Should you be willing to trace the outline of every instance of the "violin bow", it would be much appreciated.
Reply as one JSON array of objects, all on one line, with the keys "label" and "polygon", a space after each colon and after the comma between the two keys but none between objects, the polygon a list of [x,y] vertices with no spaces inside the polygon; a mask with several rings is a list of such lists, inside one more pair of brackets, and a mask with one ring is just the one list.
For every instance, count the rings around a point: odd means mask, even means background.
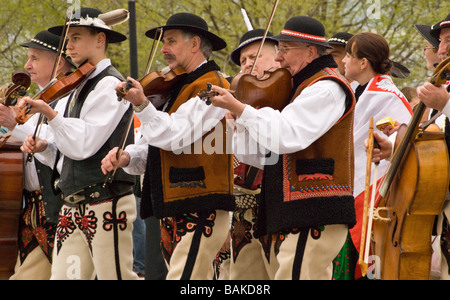
[{"label": "violin bow", "polygon": [[358,263],[360,266],[363,277],[367,274],[369,253],[370,253],[370,244],[373,220],[374,203],[377,191],[377,183],[379,162],[375,163],[372,191],[371,196],[369,201],[372,162],[373,156],[373,150],[377,147],[375,142],[373,133],[374,131],[374,121],[372,116],[369,121],[368,142],[365,183],[364,205],[361,236],[359,256]]},{"label": "violin bow", "polygon": [[277,8],[279,1],[280,0],[276,0],[273,7],[269,20],[264,33],[263,38],[261,42],[260,46],[258,50],[257,55],[253,64],[250,74],[252,74],[256,66],[256,64],[260,55],[264,44],[269,30],[271,24]]},{"label": "violin bow", "polygon": [[[68,33],[70,26],[70,21],[73,15],[73,11],[67,11],[65,24],[64,25],[58,48],[58,55],[54,63],[52,71],[51,80],[47,86],[43,89],[35,96],[32,98],[35,99],[38,97],[54,83],[57,79],[57,74],[56,76],[58,65],[60,64],[64,47],[65,42],[67,38]],[[44,115],[40,114],[38,120],[33,136],[33,140],[40,136],[41,125],[44,123],[45,119]],[[27,154],[26,163],[31,162],[34,156],[34,152]],[[31,105],[28,107],[31,108]]]},{"label": "violin bow", "polygon": [[[117,163],[114,166],[113,170],[108,173],[105,180],[103,184],[103,188],[106,188],[106,185],[112,183],[114,177],[117,170],[119,164],[120,158],[125,148],[126,141],[134,119],[134,112],[130,117],[127,124],[127,128],[123,135],[120,143],[119,144],[119,149],[116,154]],[[155,31],[155,37],[144,74],[144,76],[149,73],[158,47],[163,35],[163,31],[161,27]],[[117,91],[119,102],[124,97],[128,91],[132,86],[131,82],[127,82],[125,89]],[[159,35],[158,39],[156,38],[158,33]]]}]

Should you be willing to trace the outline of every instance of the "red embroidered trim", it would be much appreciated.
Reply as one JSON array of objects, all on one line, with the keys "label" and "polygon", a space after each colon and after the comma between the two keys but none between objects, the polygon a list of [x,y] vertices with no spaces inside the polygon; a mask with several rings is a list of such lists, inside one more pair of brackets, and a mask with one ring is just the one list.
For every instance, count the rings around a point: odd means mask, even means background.
[{"label": "red embroidered trim", "polygon": [[312,35],[307,34],[289,30],[283,29],[281,32],[281,34],[286,35],[298,37],[305,39],[311,40],[315,41],[326,42],[326,38],[324,37]]},{"label": "red embroidered trim", "polygon": [[316,173],[315,174],[311,174],[299,175],[298,177],[298,181],[319,180],[328,180],[332,181],[333,180],[333,176],[328,174]]}]

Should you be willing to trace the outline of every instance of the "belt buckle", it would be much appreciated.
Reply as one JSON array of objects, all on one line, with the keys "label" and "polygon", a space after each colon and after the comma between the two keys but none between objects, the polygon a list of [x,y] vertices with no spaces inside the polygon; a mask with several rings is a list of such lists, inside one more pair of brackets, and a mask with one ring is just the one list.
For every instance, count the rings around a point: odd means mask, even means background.
[{"label": "belt buckle", "polygon": [[81,195],[73,194],[63,199],[67,202],[71,204],[76,204],[80,202],[85,200],[86,199],[84,195]]}]

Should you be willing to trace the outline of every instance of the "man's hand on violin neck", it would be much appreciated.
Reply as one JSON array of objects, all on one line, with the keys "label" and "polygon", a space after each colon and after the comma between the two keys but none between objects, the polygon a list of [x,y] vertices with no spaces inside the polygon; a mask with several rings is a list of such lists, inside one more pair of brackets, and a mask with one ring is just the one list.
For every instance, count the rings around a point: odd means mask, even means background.
[{"label": "man's hand on violin neck", "polygon": [[234,97],[229,91],[220,87],[213,85],[210,90],[216,93],[210,97],[211,103],[215,106],[220,107],[228,110],[233,116],[235,118],[240,116],[244,110],[246,105],[241,102]]},{"label": "man's hand on violin neck", "polygon": [[128,101],[134,106],[138,106],[145,102],[146,98],[144,94],[143,89],[140,83],[134,79],[130,77],[128,77],[126,82],[121,82],[116,85],[116,90],[127,90],[127,80],[132,82],[132,87],[128,90],[123,98]]},{"label": "man's hand on violin neck", "polygon": [[40,113],[46,116],[49,121],[53,120],[53,118],[55,118],[57,114],[58,113],[52,109],[47,103],[42,100],[34,100],[29,97],[22,98],[21,106],[23,102],[23,106],[28,105],[29,109],[29,113],[33,114],[38,113]]}]

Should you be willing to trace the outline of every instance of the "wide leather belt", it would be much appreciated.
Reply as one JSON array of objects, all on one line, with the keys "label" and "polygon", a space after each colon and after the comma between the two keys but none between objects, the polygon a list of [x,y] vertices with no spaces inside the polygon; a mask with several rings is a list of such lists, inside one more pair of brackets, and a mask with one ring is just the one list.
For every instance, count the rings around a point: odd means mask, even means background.
[{"label": "wide leather belt", "polygon": [[42,194],[41,190],[36,190],[31,192],[26,190],[23,190],[23,192],[24,198],[27,203],[34,203],[39,201],[42,200]]},{"label": "wide leather belt", "polygon": [[66,205],[73,206],[84,203],[90,203],[97,202],[105,200],[110,199],[117,196],[123,196],[132,193],[132,189],[130,185],[122,185],[121,187],[115,188],[115,191],[113,192],[106,188],[104,188],[102,184],[96,184],[87,187],[78,192],[65,197],[63,196],[64,201]]}]

